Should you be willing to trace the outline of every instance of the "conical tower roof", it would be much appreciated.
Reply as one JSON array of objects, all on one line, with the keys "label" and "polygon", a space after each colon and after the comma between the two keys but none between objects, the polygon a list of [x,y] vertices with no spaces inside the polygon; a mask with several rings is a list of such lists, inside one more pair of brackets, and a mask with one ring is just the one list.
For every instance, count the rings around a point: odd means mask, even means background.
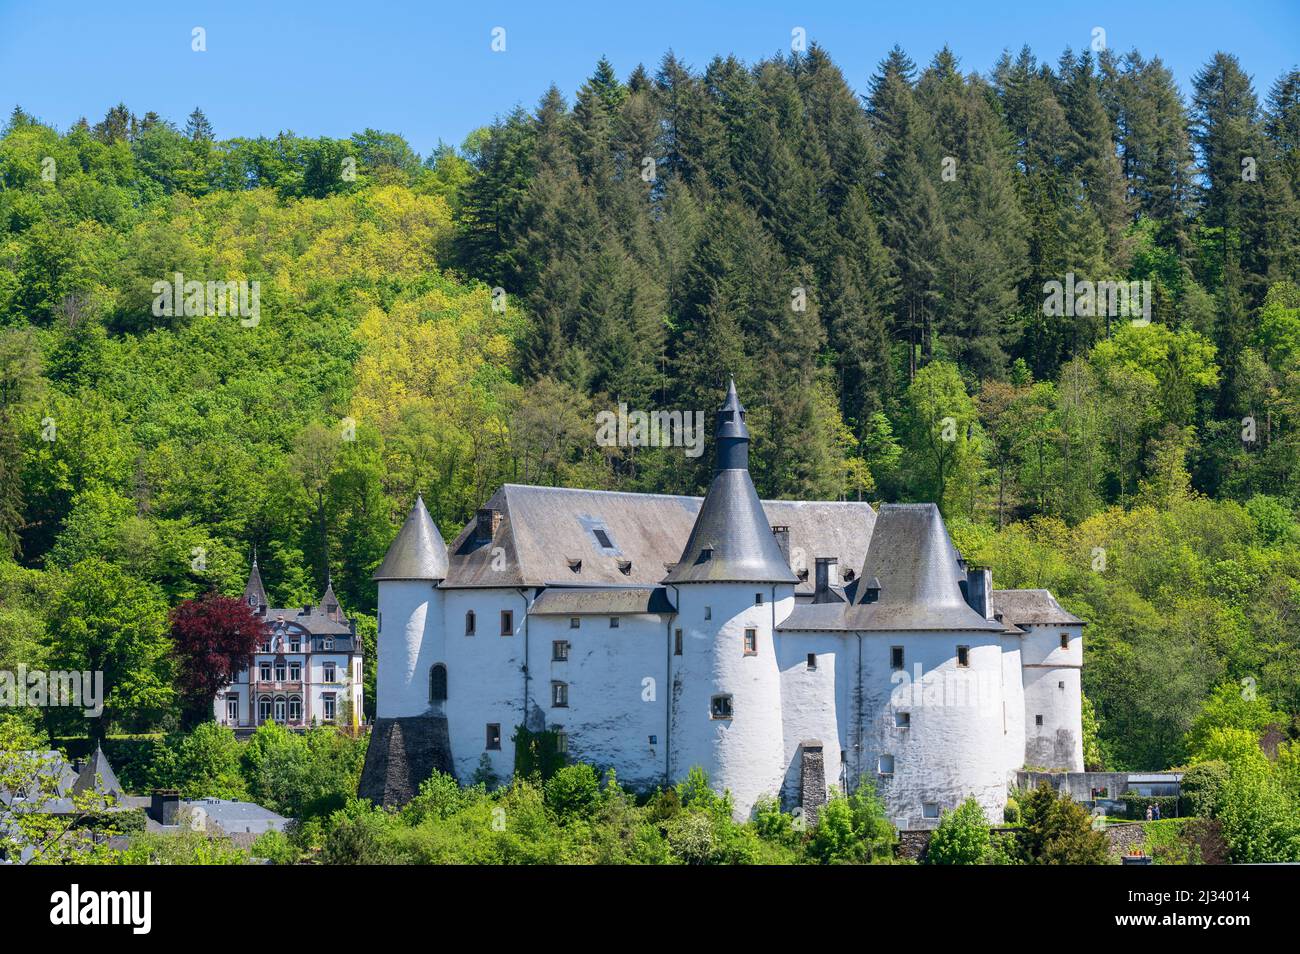
[{"label": "conical tower roof", "polygon": [[265,609],[269,604],[260,574],[257,560],[256,551],[254,551],[250,572],[244,593],[244,599],[254,610],[259,612]]},{"label": "conical tower roof", "polygon": [[322,612],[332,617],[337,617],[340,612],[340,605],[332,587],[332,577],[327,575],[327,587],[318,604]]},{"label": "conical tower roof", "polygon": [[744,420],[745,412],[732,381],[723,405],[717,414],[715,436],[717,444],[715,474],[703,502],[680,560],[663,581],[671,584],[709,582],[798,583],[781,550],[753,485],[748,469],[749,432]]},{"label": "conical tower roof", "polygon": [[396,538],[390,546],[380,566],[373,575],[373,580],[443,580],[447,576],[449,564],[446,545],[420,495],[413,506]]},{"label": "conical tower roof", "polygon": [[93,793],[99,795],[111,795],[119,798],[125,793],[102,749],[98,743],[94,753],[83,767],[72,787],[72,791],[76,794]]}]

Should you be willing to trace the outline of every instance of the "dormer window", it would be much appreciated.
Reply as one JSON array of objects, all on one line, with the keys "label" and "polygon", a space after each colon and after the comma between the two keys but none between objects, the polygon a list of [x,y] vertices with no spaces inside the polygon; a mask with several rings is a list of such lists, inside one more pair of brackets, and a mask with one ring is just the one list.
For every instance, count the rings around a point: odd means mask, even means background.
[{"label": "dormer window", "polygon": [[632,567],[632,562],[629,560],[620,559],[616,561],[619,571],[625,576],[630,574]]},{"label": "dormer window", "polygon": [[701,547],[700,554],[700,561],[711,560],[713,555],[713,547],[709,546]]},{"label": "dormer window", "polygon": [[582,559],[568,559],[567,561],[569,569],[574,573],[580,573],[582,568]]},{"label": "dormer window", "polygon": [[843,569],[842,577],[845,582],[850,582],[854,579],[856,575],[855,571],[850,568]]}]

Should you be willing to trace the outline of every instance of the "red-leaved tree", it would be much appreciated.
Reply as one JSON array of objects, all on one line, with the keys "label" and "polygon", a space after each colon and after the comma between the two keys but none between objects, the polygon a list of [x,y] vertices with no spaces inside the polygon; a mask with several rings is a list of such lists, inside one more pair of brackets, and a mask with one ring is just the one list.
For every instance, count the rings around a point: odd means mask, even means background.
[{"label": "red-leaved tree", "polygon": [[170,632],[178,665],[178,688],[182,698],[186,725],[193,725],[210,717],[215,693],[231,682],[235,675],[248,665],[250,656],[264,637],[264,623],[245,601],[213,592],[181,603],[172,610]]}]

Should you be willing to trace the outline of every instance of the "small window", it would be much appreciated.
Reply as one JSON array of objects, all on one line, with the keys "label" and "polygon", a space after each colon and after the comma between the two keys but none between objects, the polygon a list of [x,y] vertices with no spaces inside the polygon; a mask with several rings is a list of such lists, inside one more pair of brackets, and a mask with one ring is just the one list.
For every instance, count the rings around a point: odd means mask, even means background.
[{"label": "small window", "polygon": [[891,754],[881,754],[878,759],[878,774],[885,776],[892,776],[894,773],[894,756]]},{"label": "small window", "polygon": [[556,753],[563,755],[567,755],[569,749],[567,732],[557,728],[555,735]]},{"label": "small window", "polygon": [[581,621],[579,617],[571,617],[569,623],[570,629],[579,629]]},{"label": "small window", "polygon": [[293,653],[301,652],[301,641],[299,637],[295,636],[290,641],[290,652],[295,652]]},{"label": "small window", "polygon": [[744,655],[757,655],[757,630],[753,628],[747,628],[744,632]]},{"label": "small window", "polygon": [[1041,727],[1044,723],[1044,718],[1042,714],[1037,714],[1035,717],[1035,725]]},{"label": "small window", "polygon": [[267,682],[272,681],[271,671],[271,664],[268,662],[263,662],[259,664],[259,675],[260,681]]},{"label": "small window", "polygon": [[923,817],[929,819],[936,819],[940,818],[940,809],[938,803],[925,803],[923,806]]},{"label": "small window", "polygon": [[486,748],[490,750],[501,750],[501,731],[500,724],[487,724],[486,729]]},{"label": "small window", "polygon": [[895,727],[905,729],[910,727],[910,712],[895,712]]},{"label": "small window", "polygon": [[286,668],[284,662],[277,662],[275,666],[275,680],[278,682],[282,682],[286,680]]},{"label": "small window", "polygon": [[561,682],[552,682],[552,707],[568,707],[568,688],[567,683]]},{"label": "small window", "polygon": [[447,667],[440,663],[433,666],[430,673],[430,702],[437,702],[446,701],[448,693],[447,682]]},{"label": "small window", "polygon": [[321,648],[325,651],[332,651],[334,648],[334,640],[328,637],[322,640]]},{"label": "small window", "polygon": [[817,656],[814,652],[807,654],[807,670],[817,670]]},{"label": "small window", "polygon": [[658,744],[657,741],[657,735],[649,735],[648,738],[649,744],[653,746]]},{"label": "small window", "polygon": [[1063,690],[1065,689],[1065,682],[1063,681],[1059,681],[1058,684],[1058,689]]},{"label": "small window", "polygon": [[896,670],[902,670],[904,667],[904,648],[901,646],[892,646],[890,652],[890,661],[891,669]]},{"label": "small window", "polygon": [[324,683],[331,683],[336,682],[336,667],[334,662],[323,663],[322,670],[323,674],[322,678]]},{"label": "small window", "polygon": [[957,646],[957,666],[962,667],[969,667],[969,646]]},{"label": "small window", "polygon": [[711,606],[706,605],[704,609],[704,620],[711,620],[712,616],[711,610]]},{"label": "small window", "polygon": [[290,681],[295,682],[301,681],[301,663],[297,662],[292,662],[289,667],[289,677]]},{"label": "small window", "polygon": [[601,547],[607,549],[614,549],[612,542],[605,529],[597,527],[592,531]]},{"label": "small window", "polygon": [[1060,649],[1069,649],[1069,644],[1070,638],[1068,633],[1062,633],[1060,636]]},{"label": "small window", "polygon": [[382,612],[377,612],[377,632],[382,632]]},{"label": "small window", "polygon": [[681,656],[683,653],[683,630],[680,628],[676,628],[674,635],[674,655]]},{"label": "small window", "polygon": [[755,594],[755,605],[759,606],[763,605],[763,593],[759,592]]},{"label": "small window", "polygon": [[711,702],[711,718],[716,719],[729,719],[733,718],[733,700],[731,695],[717,695],[712,697]]},{"label": "small window", "polygon": [[500,633],[501,636],[512,636],[514,631],[513,620],[513,611],[509,610],[503,610],[500,614],[500,622],[501,626]]},{"label": "small window", "polygon": [[570,643],[566,640],[557,640],[553,642],[553,661],[567,661],[569,658]]},{"label": "small window", "polygon": [[468,610],[465,615],[465,636],[474,636],[476,632],[476,615],[474,610]]},{"label": "small window", "polygon": [[609,624],[610,628],[619,628],[620,624],[620,618],[615,616],[616,617],[610,617]]}]

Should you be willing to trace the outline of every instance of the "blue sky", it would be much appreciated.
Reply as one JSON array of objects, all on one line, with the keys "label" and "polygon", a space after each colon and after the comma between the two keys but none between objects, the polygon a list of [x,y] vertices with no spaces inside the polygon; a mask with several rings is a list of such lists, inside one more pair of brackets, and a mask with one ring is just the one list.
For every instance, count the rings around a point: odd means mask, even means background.
[{"label": "blue sky", "polygon": [[[139,114],[151,109],[180,124],[196,104],[204,109],[220,137],[269,134],[288,128],[302,135],[344,136],[367,127],[401,133],[424,155],[441,139],[458,145],[468,132],[521,103],[531,107],[552,80],[570,98],[603,53],[624,77],[640,61],[652,69],[668,48],[699,69],[716,53],[734,53],[748,61],[789,48],[792,27],[801,27],[827,50],[860,92],[880,59],[896,41],[920,64],[947,42],[968,70],[988,71],[1002,49],[1026,45],[1052,62],[1066,46],[1085,48],[1096,25],[1104,28],[1111,48],[1161,55],[1186,91],[1193,73],[1219,48],[1238,55],[1262,98],[1276,77],[1300,59],[1300,4],[1293,0],[1133,2],[1052,3],[1048,0],[1005,2],[761,2],[737,4],[667,0],[513,4],[338,0],[186,3],[175,0],[105,0],[22,3],[0,0],[0,107],[6,115],[15,103],[62,130],[84,115],[94,122],[119,100]],[[207,52],[191,51],[191,30],[206,29]],[[505,27],[506,52],[491,51],[492,29]]]}]

